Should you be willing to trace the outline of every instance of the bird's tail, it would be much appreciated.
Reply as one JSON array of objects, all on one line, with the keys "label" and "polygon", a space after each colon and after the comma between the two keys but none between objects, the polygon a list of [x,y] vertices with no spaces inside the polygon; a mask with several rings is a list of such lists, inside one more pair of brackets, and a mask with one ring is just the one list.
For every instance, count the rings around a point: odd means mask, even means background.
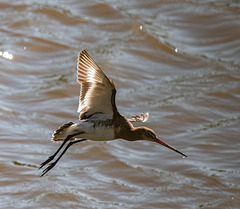
[{"label": "bird's tail", "polygon": [[[71,125],[72,127],[74,123],[73,122],[69,122],[65,124],[64,124],[61,126],[56,130],[54,132],[52,136],[52,140],[50,141],[55,142],[64,141],[67,136],[70,135],[71,135],[72,130]],[[71,141],[75,139],[74,138],[72,139],[71,140]]]}]

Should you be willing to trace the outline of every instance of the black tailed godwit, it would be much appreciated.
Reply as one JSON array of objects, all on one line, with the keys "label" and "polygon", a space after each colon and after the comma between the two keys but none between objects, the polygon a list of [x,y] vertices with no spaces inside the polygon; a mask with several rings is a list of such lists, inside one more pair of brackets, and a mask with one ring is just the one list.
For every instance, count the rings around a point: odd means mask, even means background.
[{"label": "black tailed godwit", "polygon": [[41,176],[45,175],[48,171],[52,169],[71,145],[87,140],[100,141],[106,141],[118,139],[124,139],[128,141],[144,140],[156,142],[186,157],[186,155],[159,139],[156,135],[154,131],[146,127],[134,127],[131,122],[145,122],[148,118],[148,113],[143,114],[127,118],[118,112],[115,101],[116,91],[113,81],[108,79],[108,78],[100,68],[88,54],[85,50],[82,50],[78,56],[77,73],[77,80],[81,87],[78,111],[80,114],[78,123],[69,122],[59,127],[54,133],[52,139],[54,142],[58,141],[63,142],[56,152],[40,165],[40,169],[54,159],[55,157],[67,142],[69,142],[68,144],[58,158],[54,162],[49,164],[47,168],[43,171]]}]

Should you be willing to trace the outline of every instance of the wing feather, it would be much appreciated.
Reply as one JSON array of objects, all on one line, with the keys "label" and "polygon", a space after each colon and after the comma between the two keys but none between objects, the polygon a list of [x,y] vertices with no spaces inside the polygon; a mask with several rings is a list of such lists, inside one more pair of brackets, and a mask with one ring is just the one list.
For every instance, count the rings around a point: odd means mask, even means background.
[{"label": "wing feather", "polygon": [[100,68],[88,54],[84,48],[80,53],[78,57],[78,63],[77,67],[78,69],[77,76],[77,80],[79,84],[81,84],[80,96],[79,103],[78,111],[80,114],[80,120],[87,119],[94,116],[98,117],[100,113],[102,119],[112,119],[114,114],[117,110],[115,103],[115,98],[116,90],[114,85],[112,81],[111,82]]},{"label": "wing feather", "polygon": [[139,115],[129,117],[128,120],[130,122],[146,122],[148,120],[149,114],[148,112],[144,114],[142,113]]}]

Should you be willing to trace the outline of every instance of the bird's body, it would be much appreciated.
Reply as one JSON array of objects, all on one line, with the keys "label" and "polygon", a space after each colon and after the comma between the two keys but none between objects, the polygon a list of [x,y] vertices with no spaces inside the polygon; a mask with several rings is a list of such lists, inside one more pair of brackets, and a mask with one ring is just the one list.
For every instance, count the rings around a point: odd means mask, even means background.
[{"label": "bird's body", "polygon": [[131,141],[140,140],[144,135],[139,136],[138,131],[142,129],[151,130],[145,127],[141,127],[135,128],[128,120],[125,116],[119,114],[116,118],[103,120],[93,119],[82,120],[76,123],[71,122],[67,123],[60,127],[54,132],[53,136],[52,141],[63,141],[69,135],[74,135],[71,140],[75,140],[75,138],[84,138],[95,141],[106,141],[118,139],[122,138],[123,139]]},{"label": "bird's body", "polygon": [[71,139],[74,140],[77,138],[84,138],[95,141],[104,141],[113,140],[114,138],[114,130],[113,126],[112,121],[108,120],[106,121],[84,120],[86,121],[81,121],[77,123],[72,123],[70,122],[68,127],[65,123],[64,128],[60,127],[57,131],[59,130],[60,132],[56,134],[56,131],[53,135],[52,141],[64,141],[67,136],[70,135],[74,134],[75,136]]},{"label": "bird's body", "polygon": [[146,127],[134,127],[131,122],[145,122],[148,118],[148,113],[135,116],[128,118],[118,112],[115,101],[116,91],[115,87],[112,81],[107,78],[107,77],[85,50],[82,50],[78,58],[78,75],[77,79],[81,87],[78,111],[80,114],[78,123],[69,122],[59,127],[53,134],[52,141],[61,141],[63,142],[55,154],[49,157],[49,159],[42,163],[40,167],[41,168],[54,159],[54,158],[66,143],[70,141],[69,143],[57,160],[53,163],[52,163],[43,171],[42,176],[55,166],[55,165],[66,151],[71,145],[85,140],[102,141],[106,141],[118,139],[124,139],[128,141],[144,140],[156,142],[164,146],[177,152],[186,157],[187,156],[164,142],[157,137],[154,131]]}]

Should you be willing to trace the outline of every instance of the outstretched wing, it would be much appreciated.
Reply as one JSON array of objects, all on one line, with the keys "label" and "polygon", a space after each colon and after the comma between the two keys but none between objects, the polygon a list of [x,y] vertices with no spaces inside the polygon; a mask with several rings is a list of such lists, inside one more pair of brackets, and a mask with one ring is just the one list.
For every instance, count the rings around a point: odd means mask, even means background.
[{"label": "outstretched wing", "polygon": [[128,118],[127,118],[129,122],[146,122],[148,120],[149,114],[148,112],[144,114],[142,112],[140,115],[132,116]]},{"label": "outstretched wing", "polygon": [[78,57],[78,62],[77,69],[78,67],[77,76],[77,80],[81,85],[79,104],[78,111],[80,113],[79,120],[87,119],[91,117],[95,117],[99,119],[112,119],[114,114],[117,110],[115,102],[116,89],[112,81],[110,81],[100,68],[88,54],[84,49],[80,53]]}]

